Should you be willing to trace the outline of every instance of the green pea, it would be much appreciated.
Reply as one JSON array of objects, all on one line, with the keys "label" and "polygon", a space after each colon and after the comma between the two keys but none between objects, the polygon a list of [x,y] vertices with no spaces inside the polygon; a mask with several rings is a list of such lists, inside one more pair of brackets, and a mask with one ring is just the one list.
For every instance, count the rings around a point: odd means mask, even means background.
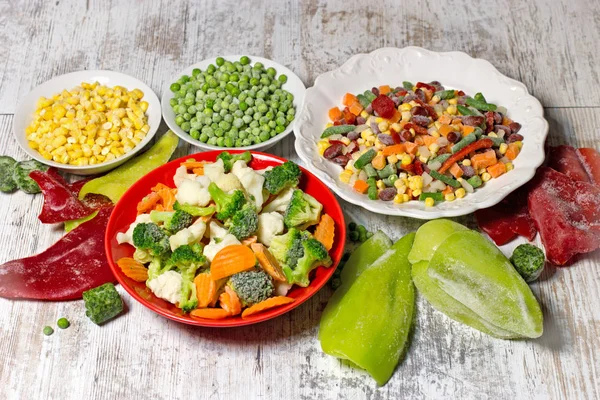
[{"label": "green pea", "polygon": [[207,134],[206,133],[202,133],[199,138],[200,141],[204,143],[206,143],[207,142],[209,138]]},{"label": "green pea", "polygon": [[224,58],[220,57],[218,57],[217,56],[216,61],[217,66],[221,66],[223,65],[225,61]]},{"label": "green pea", "polygon": [[189,132],[191,128],[190,123],[186,121],[187,122],[182,123],[181,125],[181,129],[186,132]]},{"label": "green pea", "polygon": [[234,145],[234,139],[230,138],[231,137],[226,137],[224,141],[224,145],[227,147],[233,147]]},{"label": "green pea", "polygon": [[284,126],[286,125],[286,121],[285,117],[278,117],[276,120],[277,125]]},{"label": "green pea", "polygon": [[285,127],[281,125],[277,125],[275,129],[275,132],[278,133],[282,133],[285,129]]},{"label": "green pea", "polygon": [[288,114],[286,117],[287,121],[292,122],[294,120],[295,116],[291,114]]},{"label": "green pea", "polygon": [[169,103],[171,106],[173,108],[178,105],[178,102],[176,98],[171,98],[169,102]]},{"label": "green pea", "polygon": [[287,75],[283,74],[278,77],[279,82],[284,83],[286,83],[288,78]]},{"label": "green pea", "polygon": [[172,92],[176,92],[180,90],[181,86],[179,83],[173,83],[170,85],[170,89]]},{"label": "green pea", "polygon": [[65,329],[69,327],[70,326],[70,322],[66,318],[62,317],[64,318],[60,318],[57,322],[58,327],[62,329]]},{"label": "green pea", "polygon": [[241,101],[239,105],[240,110],[245,111],[248,109],[248,104],[246,102],[242,101]]},{"label": "green pea", "polygon": [[240,79],[238,74],[234,74],[230,75],[230,80],[233,82],[238,82],[239,80]]},{"label": "green pea", "polygon": [[266,70],[266,72],[269,76],[274,77],[276,74],[276,70],[274,68],[270,67]]},{"label": "green pea", "polygon": [[219,123],[219,127],[224,130],[229,130],[231,126],[229,122],[223,120]]},{"label": "green pea", "polygon": [[182,116],[177,116],[175,120],[176,124],[179,126],[181,126],[185,121]]},{"label": "green pea", "polygon": [[242,147],[243,145],[243,140],[241,139],[236,139],[235,143],[235,147]]},{"label": "green pea", "polygon": [[54,329],[53,328],[49,326],[45,326],[43,329],[43,334],[47,336],[49,336],[53,334],[54,333]]},{"label": "green pea", "polygon": [[198,77],[196,76],[200,75],[201,71],[200,69],[196,68],[195,67],[192,71],[192,76],[194,77]]},{"label": "green pea", "polygon": [[209,78],[208,83],[211,88],[215,88],[219,86],[219,82],[214,77],[210,77],[212,78]]},{"label": "green pea", "polygon": [[242,141],[243,146],[248,146],[252,145],[252,141],[249,139],[247,138]]},{"label": "green pea", "polygon": [[247,65],[251,62],[250,61],[249,57],[245,56],[242,56],[240,59],[240,63],[243,65]]},{"label": "green pea", "polygon": [[270,139],[271,137],[269,133],[267,132],[262,132],[259,137],[260,141],[263,142],[264,142]]},{"label": "green pea", "polygon": [[209,85],[207,82],[203,84],[201,88],[202,91],[207,92],[208,88],[209,90]]},{"label": "green pea", "polygon": [[230,75],[228,73],[224,73],[220,76],[219,80],[223,82],[225,82],[229,81]]},{"label": "green pea", "polygon": [[200,132],[196,129],[191,129],[189,133],[192,138],[197,139],[200,137]]}]

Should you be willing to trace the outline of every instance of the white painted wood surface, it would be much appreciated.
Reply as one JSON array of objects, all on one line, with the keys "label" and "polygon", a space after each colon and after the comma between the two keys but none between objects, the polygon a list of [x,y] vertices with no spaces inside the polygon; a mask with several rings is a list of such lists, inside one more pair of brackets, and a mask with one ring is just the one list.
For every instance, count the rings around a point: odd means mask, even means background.
[{"label": "white painted wood surface", "polygon": [[[0,300],[0,399],[235,399],[360,399],[435,398],[512,399],[516,398],[585,399],[600,398],[600,253],[583,256],[572,268],[548,270],[533,289],[543,305],[546,320],[544,337],[534,341],[500,341],[453,322],[419,299],[416,326],[410,350],[387,385],[380,388],[363,372],[355,370],[322,353],[317,338],[319,316],[331,293],[327,288],[288,315],[254,326],[225,330],[188,327],[157,316],[124,294],[128,313],[100,328],[85,318],[82,301],[54,303]],[[600,2],[595,0],[465,1],[382,1],[367,3],[354,0],[270,1],[94,1],[59,0],[18,1],[0,0],[0,153],[25,158],[12,138],[12,117],[17,101],[36,85],[56,75],[80,69],[102,68],[125,72],[144,80],[157,92],[172,75],[185,66],[209,56],[246,53],[269,57],[290,67],[310,86],[318,74],[336,67],[352,55],[385,46],[419,45],[434,50],[461,50],[490,61],[504,73],[524,82],[545,106],[551,127],[550,142],[600,147],[600,56],[597,50],[600,37]],[[18,193],[0,196],[0,263],[44,250],[61,236],[60,227],[42,226],[36,218],[43,198]],[[348,216],[372,229],[381,228],[395,239],[421,225],[421,221],[367,214],[345,203]],[[41,328],[63,316],[70,318],[72,327],[45,338]],[[291,137],[271,151],[275,154],[295,159]],[[177,154],[194,151],[182,145]],[[473,225],[471,216],[458,220]]]}]

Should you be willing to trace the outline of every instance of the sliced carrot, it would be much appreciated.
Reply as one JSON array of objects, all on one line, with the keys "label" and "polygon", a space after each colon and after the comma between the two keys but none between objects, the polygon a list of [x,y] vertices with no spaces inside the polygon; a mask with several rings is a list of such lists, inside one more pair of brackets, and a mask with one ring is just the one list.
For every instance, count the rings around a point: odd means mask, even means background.
[{"label": "sliced carrot", "polygon": [[517,157],[520,152],[520,148],[515,142],[508,144],[508,148],[505,154],[505,155],[508,159],[512,161],[513,160]]},{"label": "sliced carrot", "polygon": [[152,211],[165,211],[165,209],[163,205],[159,203],[157,203],[153,209]]},{"label": "sliced carrot", "polygon": [[446,124],[442,124],[438,130],[438,131],[442,136],[446,137],[450,132],[454,131],[454,130],[451,125]]},{"label": "sliced carrot", "polygon": [[199,308],[190,312],[190,317],[209,319],[216,320],[220,319],[224,319],[232,315],[229,312],[221,308]]},{"label": "sliced carrot", "polygon": [[277,297],[272,297],[245,309],[242,313],[242,319],[258,313],[272,308],[291,303],[296,299],[284,296],[275,296]]},{"label": "sliced carrot", "polygon": [[157,192],[158,194],[161,198],[162,204],[165,211],[173,211],[173,207],[176,201],[176,197],[175,196],[177,189],[172,189],[166,188],[168,189],[163,189]]},{"label": "sliced carrot", "polygon": [[275,280],[281,282],[286,282],[287,279],[280,265],[276,259],[264,245],[260,243],[253,243],[250,247],[254,253],[262,269],[266,272]]},{"label": "sliced carrot", "polygon": [[159,201],[161,201],[161,197],[156,192],[152,192],[141,200],[137,205],[137,210],[138,214],[141,214],[146,213],[154,209],[154,208]]},{"label": "sliced carrot", "polygon": [[339,120],[342,119],[342,114],[341,110],[337,107],[333,107],[328,111],[328,115],[330,119],[330,120],[334,122]]},{"label": "sliced carrot", "polygon": [[404,142],[404,145],[406,149],[406,152],[410,154],[416,154],[418,147],[418,145],[414,143],[410,142]]},{"label": "sliced carrot", "polygon": [[355,102],[349,106],[349,110],[352,114],[356,116],[360,115],[360,114],[364,108],[363,107],[360,103],[361,102]]},{"label": "sliced carrot", "polygon": [[257,242],[257,240],[258,240],[256,235],[252,236],[251,236],[243,240],[242,241],[241,243],[246,246],[251,246],[252,244]]},{"label": "sliced carrot", "polygon": [[488,173],[494,178],[496,178],[500,176],[505,173],[507,172],[506,167],[504,163],[500,162],[488,167],[487,168]]},{"label": "sliced carrot", "polygon": [[389,85],[381,85],[383,86],[379,86],[379,90],[380,94],[386,95],[391,92],[391,89]]},{"label": "sliced carrot", "polygon": [[354,184],[353,186],[354,190],[355,190],[360,193],[366,193],[369,187],[368,183],[366,181],[359,179],[357,179]]},{"label": "sliced carrot", "polygon": [[454,177],[458,179],[459,178],[464,174],[464,172],[456,162],[450,167],[449,171]]},{"label": "sliced carrot", "polygon": [[467,126],[463,126],[463,136],[466,136],[474,132],[475,131],[475,127],[473,126],[465,125]]},{"label": "sliced carrot", "polygon": [[237,273],[252,269],[256,264],[256,257],[249,247],[239,244],[240,245],[235,244],[224,247],[216,254],[211,264],[210,269],[212,278],[216,280],[225,278]]},{"label": "sliced carrot", "polygon": [[328,251],[332,248],[334,240],[335,234],[335,223],[331,216],[327,214],[322,214],[321,219],[316,227],[313,237],[323,244]]},{"label": "sliced carrot", "polygon": [[195,175],[200,176],[204,175],[204,168],[193,168],[192,171]]},{"label": "sliced carrot", "polygon": [[346,93],[343,98],[342,104],[343,102],[344,106],[350,107],[353,103],[358,102],[358,98],[354,95],[350,93]]},{"label": "sliced carrot", "polygon": [[382,151],[382,154],[387,157],[388,156],[394,154],[400,154],[406,152],[406,148],[404,144],[400,143],[401,144],[397,144],[385,147]]},{"label": "sliced carrot", "polygon": [[225,285],[225,290],[219,297],[219,302],[222,308],[228,312],[232,316],[238,315],[241,313],[242,305],[240,300],[236,293],[229,287]]},{"label": "sliced carrot", "polygon": [[210,273],[205,272],[199,274],[195,277],[194,282],[196,289],[198,301],[198,307],[203,308],[215,305],[218,298],[218,292],[225,282],[225,280],[221,280],[217,281],[213,280]]},{"label": "sliced carrot", "polygon": [[132,258],[127,257],[123,257],[117,261],[118,266],[119,266],[124,274],[125,275],[130,278],[137,282],[145,282],[148,278],[148,270],[143,264]]},{"label": "sliced carrot", "polygon": [[402,114],[400,111],[396,110],[395,110],[394,114],[389,120],[390,123],[396,123],[401,120]]},{"label": "sliced carrot", "polygon": [[182,163],[180,164],[188,169],[201,168],[203,168],[205,164],[205,161],[201,161],[190,160]]},{"label": "sliced carrot", "polygon": [[372,165],[375,169],[380,170],[384,168],[386,164],[386,159],[384,155],[383,154],[379,154],[373,158],[371,162]]},{"label": "sliced carrot", "polygon": [[434,137],[429,135],[424,135],[422,137],[426,146],[429,147],[431,144],[436,143],[437,143],[437,138]]},{"label": "sliced carrot", "polygon": [[441,192],[444,196],[448,194],[453,193],[453,188],[449,185],[447,185],[445,189]]},{"label": "sliced carrot", "polygon": [[473,167],[477,170],[488,167],[497,163],[497,159],[496,154],[494,150],[489,150],[482,153],[476,154],[471,157],[471,162]]},{"label": "sliced carrot", "polygon": [[165,189],[170,189],[167,185],[160,183],[157,184],[157,185],[152,188],[151,189],[152,192],[158,192]]},{"label": "sliced carrot", "polygon": [[440,116],[437,121],[443,124],[449,125],[451,123],[452,119],[453,118],[448,115],[444,114],[445,115]]},{"label": "sliced carrot", "polygon": [[461,124],[461,119],[457,118],[453,118],[455,119],[452,119],[452,125],[456,125]]}]

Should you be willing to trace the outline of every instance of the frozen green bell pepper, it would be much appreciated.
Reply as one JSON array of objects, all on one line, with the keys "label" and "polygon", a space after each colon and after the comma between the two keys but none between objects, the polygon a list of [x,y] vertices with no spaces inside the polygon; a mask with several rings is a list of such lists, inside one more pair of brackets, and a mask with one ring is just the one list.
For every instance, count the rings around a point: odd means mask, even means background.
[{"label": "frozen green bell pepper", "polygon": [[363,271],[351,286],[338,303],[328,305],[324,311],[320,324],[319,337],[323,351],[333,356],[348,360],[359,367],[364,369],[381,385],[385,384],[393,373],[403,353],[411,327],[415,310],[415,294],[411,276],[411,267],[407,257],[416,234],[412,233],[403,237]]},{"label": "frozen green bell pepper", "polygon": [[436,220],[432,220],[424,224],[417,230],[415,240],[412,248],[408,256],[409,261],[414,264],[419,261],[424,260],[429,261],[440,244],[450,235],[457,231],[469,229],[458,223],[445,219],[438,219]]},{"label": "frozen green bell pepper", "polygon": [[79,198],[83,199],[87,193],[92,193],[101,194],[106,196],[116,203],[130,186],[146,174],[169,161],[178,144],[178,138],[172,131],[168,131],[146,152],[132,159],[105,175],[87,182],[82,188],[79,194]]}]

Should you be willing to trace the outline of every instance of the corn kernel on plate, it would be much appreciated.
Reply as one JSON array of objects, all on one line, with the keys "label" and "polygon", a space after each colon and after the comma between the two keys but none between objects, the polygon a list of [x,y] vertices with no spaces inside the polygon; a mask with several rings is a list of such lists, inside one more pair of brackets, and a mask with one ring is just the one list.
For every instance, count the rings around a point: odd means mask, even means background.
[{"label": "corn kernel on plate", "polygon": [[161,120],[160,102],[152,89],[136,78],[118,72],[97,70],[98,71],[80,71],[58,76],[38,86],[19,101],[13,126],[14,134],[19,144],[28,155],[41,162],[67,172],[82,175],[90,175],[105,172],[122,164],[141,150],[153,139]]},{"label": "corn kernel on plate", "polygon": [[[309,170],[319,177],[338,195],[348,201],[376,213],[426,219],[464,215],[496,204],[513,191],[531,179],[545,158],[544,144],[548,131],[548,123],[543,117],[543,108],[537,99],[529,94],[524,85],[503,75],[487,61],[473,58],[462,52],[437,53],[416,47],[401,48],[383,48],[368,54],[355,55],[339,68],[318,76],[313,87],[308,89],[294,126],[296,151]],[[375,118],[376,127],[364,124],[372,130],[386,129],[395,122],[350,110],[352,103],[343,97],[347,94],[371,93],[371,89],[390,86],[392,91],[410,82],[430,82],[441,81],[446,89],[461,90],[470,95],[484,93],[486,106],[502,105],[512,120],[520,123],[519,157],[501,164],[507,166],[507,173],[497,174],[495,179],[488,179],[486,171],[481,171],[482,185],[471,193],[463,193],[465,185],[457,186],[437,200],[424,195],[421,202],[421,182],[411,182],[408,178],[413,174],[409,172],[404,180],[386,183],[384,179],[373,179],[372,185],[364,178],[364,185],[353,185],[363,183],[358,170],[346,171],[342,165],[353,164],[344,153],[338,154],[332,146],[331,137],[341,142],[332,141],[336,146],[347,150],[348,145],[342,141],[347,138],[350,126],[354,132],[357,127],[348,122],[346,117],[353,113],[364,118]],[[406,164],[427,165],[430,161],[428,157],[440,151],[432,142],[432,148],[422,145],[424,153],[406,160]],[[365,138],[359,133],[363,141],[372,140],[359,146],[356,156],[377,155],[375,135]],[[392,103],[393,95],[388,102],[393,105],[397,119],[410,112]],[[410,166],[402,164],[403,159],[393,160],[400,172]],[[394,189],[403,192],[402,197],[387,195]],[[334,115],[337,107],[344,109],[341,115]],[[452,183],[461,182],[448,174]],[[433,136],[434,132],[424,132],[425,137]],[[437,130],[437,127],[428,125],[425,129]],[[411,131],[401,129],[398,133],[403,134]],[[364,162],[372,166],[372,158]],[[437,174],[435,179],[447,177]],[[399,155],[409,155],[407,150]],[[372,196],[366,195],[370,189]],[[359,108],[360,100],[355,105]]]}]

